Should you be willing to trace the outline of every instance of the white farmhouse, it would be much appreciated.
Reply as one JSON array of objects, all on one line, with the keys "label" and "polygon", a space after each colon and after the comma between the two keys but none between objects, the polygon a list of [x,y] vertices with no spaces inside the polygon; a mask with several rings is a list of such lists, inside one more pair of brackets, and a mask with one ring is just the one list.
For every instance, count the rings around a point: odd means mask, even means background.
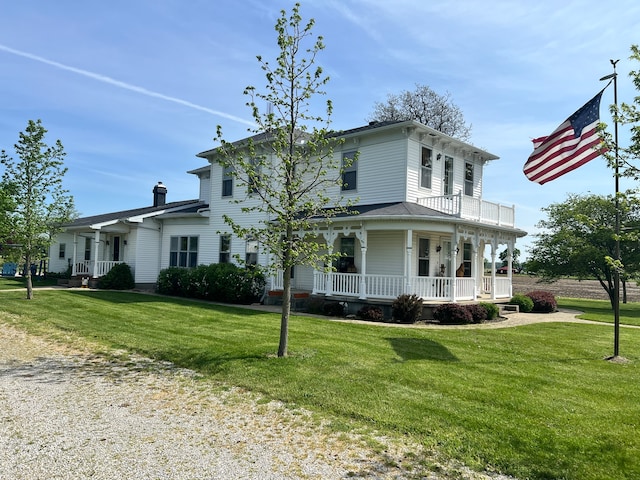
[{"label": "white farmhouse", "polygon": [[[496,156],[414,121],[374,123],[339,133],[345,142],[333,153],[341,158],[352,157],[357,151],[357,159],[344,174],[344,184],[327,193],[334,196],[354,199],[353,214],[335,217],[328,226],[319,220],[317,231],[330,251],[343,253],[334,271],[328,272],[321,268],[296,267],[293,282],[294,289],[318,295],[363,301],[393,299],[403,293],[414,293],[427,301],[452,301],[509,298],[511,294],[511,272],[505,277],[495,277],[498,250],[508,249],[509,267],[516,239],[527,234],[516,227],[514,207],[490,202],[483,199],[483,170]],[[209,164],[189,172],[200,179],[199,199],[166,203],[166,187],[159,183],[154,189],[154,205],[146,208],[77,219],[67,226],[51,249],[50,271],[61,271],[71,266],[73,275],[98,278],[118,262],[126,262],[133,268],[137,286],[146,287],[154,285],[160,270],[169,266],[189,267],[218,262],[232,262],[237,255],[251,263],[267,265],[269,257],[254,240],[234,237],[223,219],[223,213],[248,224],[259,220],[241,211],[243,202],[254,201],[216,161],[216,148],[197,154]],[[271,290],[282,289],[281,279],[277,275],[268,283]],[[484,255],[492,259],[491,275],[484,276]]]}]

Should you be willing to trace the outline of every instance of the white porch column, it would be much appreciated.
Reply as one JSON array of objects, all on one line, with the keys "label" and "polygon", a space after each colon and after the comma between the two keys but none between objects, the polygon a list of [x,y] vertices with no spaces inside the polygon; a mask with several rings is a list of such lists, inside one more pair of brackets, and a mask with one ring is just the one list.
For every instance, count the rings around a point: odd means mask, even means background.
[{"label": "white porch column", "polygon": [[367,299],[366,284],[366,265],[367,243],[367,231],[363,226],[360,231],[355,233],[360,242],[361,254],[361,263],[360,284],[359,288],[360,292],[359,299]]},{"label": "white porch column", "polygon": [[412,229],[408,229],[406,233],[406,256],[405,273],[404,271],[405,279],[405,293],[410,294],[412,293],[411,277],[412,267],[412,249],[413,233]]},{"label": "white porch column", "polygon": [[[334,244],[337,237],[337,233],[331,228],[329,228],[329,231],[323,235],[325,238],[327,245],[327,251],[329,255],[332,255],[334,250]],[[325,296],[331,296],[333,293],[333,266],[330,266],[327,276],[326,284],[325,289]]]},{"label": "white porch column", "polygon": [[74,232],[73,237],[73,247],[72,266],[72,270],[71,275],[74,276],[77,274],[76,267],[76,261],[77,255],[76,257],[77,251],[77,234],[78,233]]},{"label": "white porch column", "polygon": [[98,265],[98,254],[99,250],[100,234],[100,230],[96,230],[95,235],[95,247],[94,256],[93,269],[93,273],[92,277],[97,279]]},{"label": "white porch column", "polygon": [[512,271],[513,267],[512,268],[513,262],[513,255],[514,243],[509,241],[508,246],[508,253],[507,257],[508,265],[507,264],[508,269],[507,274],[508,274],[509,284],[509,296],[511,297],[513,294],[512,289],[513,289],[512,285],[513,275]]},{"label": "white porch column", "polygon": [[491,297],[494,301],[497,298],[496,293],[497,286],[496,277],[496,260],[497,246],[495,240],[491,244]]},{"label": "white porch column", "polygon": [[483,271],[479,267],[478,260],[479,262],[478,253],[479,247],[477,238],[472,241],[472,256],[471,271],[471,275],[474,280],[474,295],[476,298],[480,296],[480,289],[479,285],[482,285],[482,275],[479,280],[478,271]]},{"label": "white porch column", "polygon": [[451,301],[454,302],[456,301],[457,291],[457,270],[458,266],[457,264],[458,244],[459,240],[456,227],[456,232],[455,232],[451,246],[451,275],[452,279],[451,286]]}]

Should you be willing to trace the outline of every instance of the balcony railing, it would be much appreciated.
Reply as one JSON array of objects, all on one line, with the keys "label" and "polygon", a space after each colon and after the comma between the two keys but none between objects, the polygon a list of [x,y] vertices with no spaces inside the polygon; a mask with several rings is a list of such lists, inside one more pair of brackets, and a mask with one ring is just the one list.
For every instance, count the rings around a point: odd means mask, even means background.
[{"label": "balcony railing", "polygon": [[475,220],[482,223],[504,226],[515,227],[515,208],[512,206],[508,206],[482,200],[478,198],[470,197],[463,195],[461,191],[458,195],[450,195],[418,198],[417,203],[421,205],[443,213],[466,219]]}]

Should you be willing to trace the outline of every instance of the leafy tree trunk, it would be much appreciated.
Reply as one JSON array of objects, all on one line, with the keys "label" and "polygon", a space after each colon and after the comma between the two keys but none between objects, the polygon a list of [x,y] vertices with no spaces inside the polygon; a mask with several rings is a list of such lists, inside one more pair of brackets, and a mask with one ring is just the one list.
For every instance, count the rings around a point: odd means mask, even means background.
[{"label": "leafy tree trunk", "polygon": [[292,267],[289,266],[283,270],[283,290],[280,333],[280,336],[278,352],[278,357],[286,357],[288,354],[288,331],[291,303],[291,277]]},{"label": "leafy tree trunk", "polygon": [[27,299],[29,300],[33,299],[33,288],[31,272],[31,257],[28,253],[25,257],[25,277],[26,281]]}]

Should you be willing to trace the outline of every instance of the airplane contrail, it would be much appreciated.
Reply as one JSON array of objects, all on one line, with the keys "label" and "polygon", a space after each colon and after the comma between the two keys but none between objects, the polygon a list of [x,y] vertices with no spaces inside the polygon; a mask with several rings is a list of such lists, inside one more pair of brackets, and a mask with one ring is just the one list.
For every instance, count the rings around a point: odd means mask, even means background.
[{"label": "airplane contrail", "polygon": [[215,110],[175,97],[169,96],[117,80],[107,76],[70,66],[29,53],[11,48],[4,45],[0,44],[0,50],[25,58],[49,65],[59,69],[71,72],[105,83],[124,89],[145,95],[181,105],[240,123],[251,126],[256,126],[253,122],[241,118],[227,113]]}]

